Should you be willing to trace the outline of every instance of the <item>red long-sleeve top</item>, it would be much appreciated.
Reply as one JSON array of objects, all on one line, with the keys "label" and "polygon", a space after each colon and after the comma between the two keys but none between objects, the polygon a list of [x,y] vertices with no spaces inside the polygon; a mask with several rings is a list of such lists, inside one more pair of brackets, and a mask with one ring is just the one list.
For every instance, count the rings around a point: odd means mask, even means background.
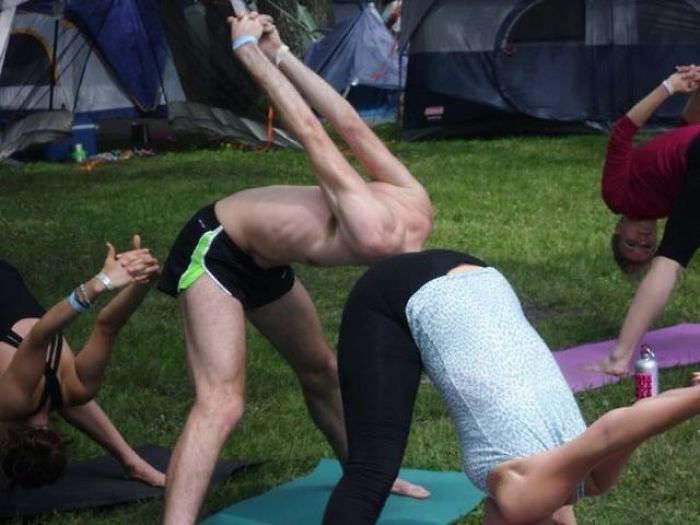
[{"label": "red long-sleeve top", "polygon": [[635,146],[632,140],[639,128],[626,114],[616,122],[610,134],[602,178],[602,197],[611,211],[636,219],[660,218],[668,216],[679,194],[686,172],[686,158],[685,153],[689,142],[700,133],[700,124],[691,125],[684,123],[672,130]]}]

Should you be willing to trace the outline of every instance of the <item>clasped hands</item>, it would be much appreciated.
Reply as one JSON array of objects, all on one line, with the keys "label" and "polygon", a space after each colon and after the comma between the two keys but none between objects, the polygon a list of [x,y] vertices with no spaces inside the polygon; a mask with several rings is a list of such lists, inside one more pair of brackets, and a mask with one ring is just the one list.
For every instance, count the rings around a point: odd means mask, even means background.
[{"label": "clasped hands", "polygon": [[107,242],[107,255],[101,271],[110,279],[112,289],[120,288],[130,283],[149,284],[155,281],[159,275],[159,261],[151,254],[149,249],[141,247],[141,237],[136,233],[132,239],[132,249],[119,254],[111,243]]}]

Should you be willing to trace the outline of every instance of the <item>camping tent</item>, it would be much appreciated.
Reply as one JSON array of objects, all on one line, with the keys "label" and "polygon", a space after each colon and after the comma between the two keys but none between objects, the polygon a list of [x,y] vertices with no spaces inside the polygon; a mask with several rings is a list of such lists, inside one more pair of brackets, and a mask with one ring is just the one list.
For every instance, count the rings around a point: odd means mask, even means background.
[{"label": "camping tent", "polygon": [[[697,62],[700,55],[700,0],[471,0],[404,0],[400,49],[409,51],[403,134],[406,139],[452,134],[581,129],[587,125],[606,127],[669,74],[677,64]],[[675,96],[659,110],[655,118],[660,122],[677,116],[684,101]]]},{"label": "camping tent", "polygon": [[400,64],[396,38],[385,26],[374,6],[370,3],[361,5],[354,15],[338,23],[330,29],[323,39],[311,45],[304,58],[305,63],[320,75],[338,91],[346,96],[349,101],[358,111],[363,118],[370,120],[394,119],[399,98],[405,79],[406,66]]},{"label": "camping tent", "polygon": [[371,2],[364,0],[333,0],[332,5],[333,18],[334,18],[336,24],[355,17],[363,8],[363,7]]},{"label": "camping tent", "polygon": [[112,118],[168,118],[175,129],[204,131],[233,138],[245,144],[255,144],[269,140],[289,146],[295,142],[278,130],[267,130],[264,122],[267,104],[230,52],[228,30],[225,20],[231,9],[227,2],[187,0],[168,1],[150,0],[113,0],[98,2],[90,0],[1,0],[0,25],[0,159],[33,144],[62,139],[69,135],[75,117],[97,121]]}]

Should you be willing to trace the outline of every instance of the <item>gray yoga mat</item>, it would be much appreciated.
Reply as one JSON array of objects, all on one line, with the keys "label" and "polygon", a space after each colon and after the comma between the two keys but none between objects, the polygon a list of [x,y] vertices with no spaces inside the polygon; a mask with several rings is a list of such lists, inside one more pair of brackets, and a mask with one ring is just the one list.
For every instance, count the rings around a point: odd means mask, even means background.
[{"label": "gray yoga mat", "polygon": [[[163,494],[163,489],[151,487],[139,482],[125,479],[121,467],[117,461],[110,456],[101,456],[87,460],[70,462],[64,475],[55,484],[27,490],[17,487],[8,493],[8,479],[0,472],[0,518],[35,515],[56,511],[71,511],[106,507],[159,497]],[[140,456],[160,470],[165,471],[171,454],[171,450],[154,445],[145,445],[135,449]],[[213,477],[212,483],[223,483],[239,470],[258,463],[245,460],[228,459],[218,461]]]}]

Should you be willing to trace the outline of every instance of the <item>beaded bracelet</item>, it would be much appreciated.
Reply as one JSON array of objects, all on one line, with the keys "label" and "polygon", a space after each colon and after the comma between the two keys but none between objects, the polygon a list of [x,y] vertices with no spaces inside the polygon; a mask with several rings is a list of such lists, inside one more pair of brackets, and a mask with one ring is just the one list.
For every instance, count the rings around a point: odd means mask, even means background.
[{"label": "beaded bracelet", "polygon": [[81,313],[87,310],[89,308],[82,304],[77,298],[74,290],[67,298],[70,305],[77,313]]},{"label": "beaded bracelet", "polygon": [[89,298],[86,289],[85,284],[82,282],[76,290],[76,297],[81,304],[86,307],[89,308],[93,305]]}]

